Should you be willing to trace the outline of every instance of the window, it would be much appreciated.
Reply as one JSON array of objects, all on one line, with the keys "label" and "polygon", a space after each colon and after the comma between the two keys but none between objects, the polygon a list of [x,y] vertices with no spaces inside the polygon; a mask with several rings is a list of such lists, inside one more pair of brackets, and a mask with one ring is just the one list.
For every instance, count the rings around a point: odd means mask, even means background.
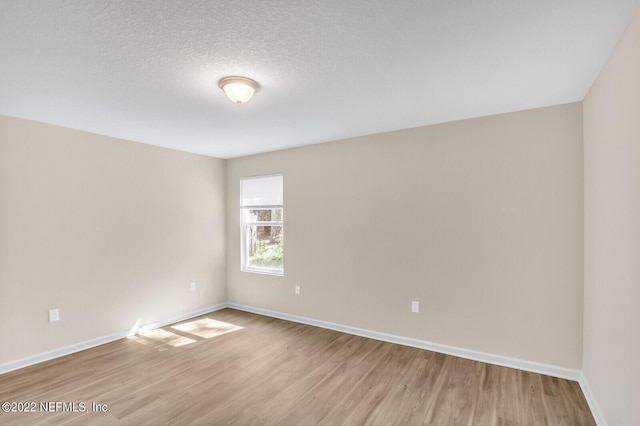
[{"label": "window", "polygon": [[241,246],[241,271],[280,275],[284,275],[283,206],[283,175],[278,175],[246,178],[240,180]]}]

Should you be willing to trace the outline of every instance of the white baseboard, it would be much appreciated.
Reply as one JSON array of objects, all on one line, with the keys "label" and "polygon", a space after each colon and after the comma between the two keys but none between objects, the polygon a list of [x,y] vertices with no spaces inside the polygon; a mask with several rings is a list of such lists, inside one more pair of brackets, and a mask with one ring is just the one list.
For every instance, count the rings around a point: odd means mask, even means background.
[{"label": "white baseboard", "polygon": [[244,311],[328,329],[378,340],[437,352],[482,362],[551,376],[580,382],[581,371],[572,369],[503,356],[415,339],[353,327],[315,319],[233,303],[227,303],[228,307]]},{"label": "white baseboard", "polygon": [[325,321],[248,306],[235,303],[228,303],[227,307],[253,313],[314,326],[369,338],[437,352],[473,360],[497,365],[546,375],[578,382],[581,388],[595,421],[598,426],[608,426],[584,375],[582,371],[573,369],[487,353],[461,348],[410,338],[358,328]]},{"label": "white baseboard", "polygon": [[39,363],[108,343],[130,336],[139,332],[144,332],[195,317],[219,310],[227,307],[227,303],[223,303],[195,311],[170,318],[157,322],[138,327],[134,330],[128,330],[92,339],[68,346],[0,365],[0,374],[2,374],[15,370]]},{"label": "white baseboard", "polygon": [[77,352],[130,336],[139,332],[144,332],[222,309],[228,307],[239,310],[323,328],[397,344],[418,348],[511,368],[577,381],[581,388],[598,426],[608,426],[592,393],[585,377],[581,371],[572,369],[466,349],[431,342],[363,329],[315,319],[234,303],[223,303],[196,311],[137,327],[133,330],[124,331],[93,339],[0,365],[0,375],[8,372]]},{"label": "white baseboard", "polygon": [[593,416],[598,426],[608,426],[608,424],[593,394],[591,390],[587,380],[582,371],[580,377],[578,381],[589,406],[591,410]]}]

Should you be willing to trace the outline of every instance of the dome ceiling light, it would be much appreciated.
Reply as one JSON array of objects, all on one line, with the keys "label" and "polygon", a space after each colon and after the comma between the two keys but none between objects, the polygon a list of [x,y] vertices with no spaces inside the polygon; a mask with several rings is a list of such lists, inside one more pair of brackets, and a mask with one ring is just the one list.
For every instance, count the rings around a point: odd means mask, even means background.
[{"label": "dome ceiling light", "polygon": [[235,103],[242,104],[250,100],[254,93],[258,89],[258,85],[255,81],[248,78],[236,76],[229,76],[231,77],[226,77],[220,80],[219,85],[229,99]]}]

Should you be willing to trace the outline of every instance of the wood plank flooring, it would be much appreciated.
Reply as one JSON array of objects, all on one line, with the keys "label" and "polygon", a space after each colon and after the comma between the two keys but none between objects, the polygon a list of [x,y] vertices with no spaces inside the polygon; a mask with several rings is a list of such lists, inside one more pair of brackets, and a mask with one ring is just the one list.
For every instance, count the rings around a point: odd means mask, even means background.
[{"label": "wood plank flooring", "polygon": [[[183,425],[572,425],[595,425],[594,421],[578,383],[374,340],[229,309],[225,309],[143,335],[125,339],[9,373],[0,376],[0,402],[36,402],[35,412],[0,412],[0,425]],[[67,403],[45,411],[51,402]],[[105,405],[109,412],[99,412],[93,408]]]}]

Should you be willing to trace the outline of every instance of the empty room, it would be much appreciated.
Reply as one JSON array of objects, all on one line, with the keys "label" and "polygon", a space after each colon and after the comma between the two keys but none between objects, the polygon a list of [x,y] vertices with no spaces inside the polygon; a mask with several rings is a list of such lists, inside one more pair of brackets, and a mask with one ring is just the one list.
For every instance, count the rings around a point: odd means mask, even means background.
[{"label": "empty room", "polygon": [[640,0],[390,1],[190,1],[0,0],[0,425],[640,425]]}]

